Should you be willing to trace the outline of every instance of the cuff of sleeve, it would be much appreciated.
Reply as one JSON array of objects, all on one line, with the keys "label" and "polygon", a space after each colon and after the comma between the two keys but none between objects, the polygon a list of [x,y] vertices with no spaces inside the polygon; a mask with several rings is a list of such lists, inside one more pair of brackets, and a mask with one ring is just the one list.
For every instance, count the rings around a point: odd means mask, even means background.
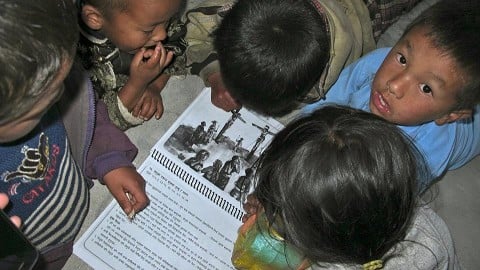
[{"label": "cuff of sleeve", "polygon": [[117,101],[119,110],[123,118],[128,122],[133,125],[139,125],[143,123],[144,121],[141,119],[132,115],[124,105],[118,96],[117,94]]},{"label": "cuff of sleeve", "polygon": [[135,168],[131,161],[131,158],[129,157],[127,152],[122,152],[118,151],[116,152],[112,152],[101,156],[96,158],[93,166],[98,180],[103,183],[103,177],[109,172],[115,169],[123,167],[130,167]]}]

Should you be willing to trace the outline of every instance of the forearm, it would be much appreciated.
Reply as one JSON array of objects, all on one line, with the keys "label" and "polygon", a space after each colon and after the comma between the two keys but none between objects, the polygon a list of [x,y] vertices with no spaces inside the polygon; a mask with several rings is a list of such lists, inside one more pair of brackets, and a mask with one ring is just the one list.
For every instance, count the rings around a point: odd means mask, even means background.
[{"label": "forearm", "polygon": [[170,76],[171,75],[162,73],[162,74],[155,79],[155,80],[147,87],[153,90],[157,93],[161,93],[161,92],[165,87],[167,83],[170,78]]},{"label": "forearm", "polygon": [[118,96],[120,100],[125,107],[128,111],[132,111],[134,107],[138,102],[142,96],[148,85],[149,84],[135,83],[131,76],[127,82],[118,92]]}]

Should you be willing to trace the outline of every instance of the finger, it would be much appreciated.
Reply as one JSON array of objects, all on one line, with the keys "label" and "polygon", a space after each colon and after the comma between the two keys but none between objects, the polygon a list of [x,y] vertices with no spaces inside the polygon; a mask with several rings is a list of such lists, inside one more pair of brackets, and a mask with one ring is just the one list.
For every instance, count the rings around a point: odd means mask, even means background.
[{"label": "finger", "polygon": [[154,50],[150,49],[146,49],[143,55],[144,60],[145,59],[149,59],[154,53]]},{"label": "finger", "polygon": [[252,203],[245,203],[243,206],[244,209],[247,214],[251,214],[256,213],[256,206],[251,204]]},{"label": "finger", "polygon": [[142,108],[143,100],[142,98],[135,106],[132,111],[133,112],[131,112],[134,117],[140,117],[140,113]]},{"label": "finger", "polygon": [[163,103],[162,104],[162,99],[160,98],[161,99],[157,102],[156,107],[156,111],[155,116],[157,120],[160,119],[163,114],[164,110]]},{"label": "finger", "polygon": [[131,63],[132,64],[136,65],[134,66],[138,66],[138,64],[142,62],[144,58],[145,48],[143,48],[139,50],[134,56]]},{"label": "finger", "polygon": [[153,66],[159,64],[159,63],[161,59],[161,51],[163,47],[162,46],[160,41],[155,47],[153,51],[151,56],[149,56],[149,58],[147,62],[149,66]]},{"label": "finger", "polygon": [[149,97],[145,97],[143,100],[141,107],[141,109],[139,113],[140,117],[144,120],[149,120],[153,114],[153,111],[151,114],[150,111],[153,106],[152,105],[152,99]]},{"label": "finger", "polygon": [[0,193],[0,209],[4,209],[8,204],[9,203],[9,199],[7,195],[3,193]]},{"label": "finger", "polygon": [[20,227],[22,223],[20,217],[16,216],[12,216],[11,218],[10,216],[10,219],[14,225],[18,228],[20,228]]},{"label": "finger", "polygon": [[122,209],[127,216],[131,215],[132,211],[135,211],[134,204],[134,202],[135,198],[130,195],[128,191],[126,192],[121,192],[116,197],[112,190],[112,196],[113,194],[115,198]]},{"label": "finger", "polygon": [[249,194],[247,197],[247,201],[252,205],[258,208],[260,206],[260,202],[257,197],[253,194]]},{"label": "finger", "polygon": [[154,115],[156,111],[156,106],[153,104],[149,104],[149,105],[143,108],[143,120],[147,121],[151,119]]},{"label": "finger", "polygon": [[160,63],[162,69],[166,67],[172,60],[174,55],[173,52],[169,51],[166,51],[165,54],[165,56],[162,56]]},{"label": "finger", "polygon": [[146,196],[145,187],[141,187],[133,189],[132,189],[127,192],[132,196],[132,201],[133,203],[131,205],[135,211],[137,213],[143,210],[149,203],[149,198]]},{"label": "finger", "polygon": [[246,213],[246,215],[245,213],[242,217],[242,222],[244,223],[248,220],[251,215],[251,214]]}]

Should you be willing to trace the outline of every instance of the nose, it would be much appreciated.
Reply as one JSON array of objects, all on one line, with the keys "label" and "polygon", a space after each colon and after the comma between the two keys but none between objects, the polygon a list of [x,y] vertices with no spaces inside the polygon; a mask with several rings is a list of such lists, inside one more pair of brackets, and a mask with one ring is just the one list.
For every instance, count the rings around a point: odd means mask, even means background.
[{"label": "nose", "polygon": [[397,98],[402,98],[407,90],[408,88],[408,83],[409,79],[407,75],[402,73],[401,73],[396,76],[392,77],[388,82],[387,80],[387,88],[388,92]]},{"label": "nose", "polygon": [[167,34],[166,25],[159,25],[156,27],[155,28],[151,39],[156,43],[160,42],[166,39],[167,38]]}]

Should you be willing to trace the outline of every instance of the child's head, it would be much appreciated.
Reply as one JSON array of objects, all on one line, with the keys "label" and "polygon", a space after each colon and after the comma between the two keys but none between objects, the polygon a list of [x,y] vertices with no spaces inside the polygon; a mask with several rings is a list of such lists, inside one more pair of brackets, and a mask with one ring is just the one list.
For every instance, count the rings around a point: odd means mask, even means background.
[{"label": "child's head", "polygon": [[309,0],[257,0],[255,1],[237,1],[232,8],[225,16],[214,35],[214,45],[217,52],[223,80],[231,95],[246,107],[267,115],[282,115],[296,108],[309,91],[317,82],[329,59],[330,41],[324,18]]},{"label": "child's head", "polygon": [[373,260],[382,259],[388,250],[404,238],[416,205],[417,169],[421,159],[410,142],[396,126],[370,113],[342,107],[324,107],[303,118],[294,121],[276,135],[262,157],[257,172],[258,182],[254,193],[263,206],[268,220],[284,239],[288,243],[296,247],[312,262],[363,264]]},{"label": "child's head", "polygon": [[393,48],[384,61],[374,78],[370,100],[370,108],[372,112],[394,123],[402,125],[416,125],[432,121],[440,125],[470,116],[475,105],[480,103],[480,34],[480,1],[454,1],[446,0],[438,3],[425,11],[408,27],[405,33]]},{"label": "child's head", "polygon": [[0,139],[0,143],[12,141],[22,137],[34,128],[51,105],[56,102],[63,92],[63,81],[68,73],[74,57],[78,34],[77,23],[75,15],[75,9],[71,0],[30,0],[16,1],[0,0]]},{"label": "child's head", "polygon": [[180,8],[181,0],[76,0],[81,2],[81,19],[90,29],[97,30],[104,34],[112,43],[122,51],[133,54],[142,48],[156,45],[167,38],[167,28],[170,20]]}]

